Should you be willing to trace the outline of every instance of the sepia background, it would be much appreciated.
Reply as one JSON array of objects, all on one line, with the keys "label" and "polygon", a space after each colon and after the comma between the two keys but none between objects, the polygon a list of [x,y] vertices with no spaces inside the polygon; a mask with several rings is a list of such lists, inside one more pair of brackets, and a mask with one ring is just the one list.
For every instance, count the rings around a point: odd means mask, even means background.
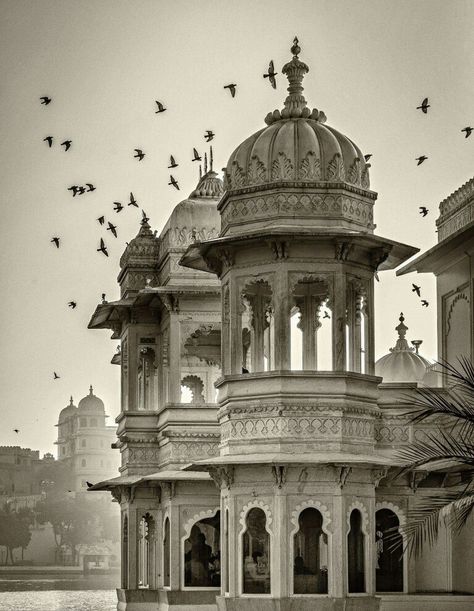
[{"label": "sepia background", "polygon": [[[195,188],[199,168],[191,160],[193,147],[205,153],[204,131],[212,128],[215,169],[220,171],[236,144],[263,126],[266,113],[282,106],[287,82],[278,74],[276,91],[262,77],[272,58],[277,72],[290,57],[290,47],[295,34],[300,39],[301,59],[311,67],[304,83],[308,106],[324,110],[329,122],[359,144],[365,154],[372,153],[371,187],[380,194],[375,210],[377,234],[425,249],[436,243],[435,222],[440,201],[473,175],[474,137],[466,140],[460,130],[474,123],[474,4],[469,0],[366,0],[357,3],[345,1],[228,1],[4,0],[0,1],[1,120],[1,267],[2,293],[0,393],[1,425],[0,444],[35,448],[44,452],[52,450],[58,413],[72,395],[76,401],[87,394],[90,383],[112,417],[119,413],[119,369],[109,364],[116,347],[103,332],[87,331],[87,323],[103,292],[109,301],[118,298],[116,279],[124,246],[138,231],[141,210],[127,206],[119,215],[112,211],[114,200],[126,204],[131,190],[159,232],[175,205]],[[382,356],[394,345],[399,312],[404,311],[409,339],[423,339],[422,355],[436,359],[434,277],[398,277],[386,271],[376,286],[376,356]],[[73,198],[67,187],[92,182],[97,191]],[[420,284],[431,306],[425,310],[411,290],[412,280]],[[180,164],[173,172],[181,191],[168,186],[170,153]],[[119,227],[117,240],[95,220],[102,215]],[[427,116],[415,109],[427,95],[431,106]],[[103,236],[108,247],[109,258],[96,251]],[[157,116],[155,100],[162,100],[168,111]],[[147,153],[142,163],[133,158],[135,147]],[[238,83],[234,100],[223,85]],[[58,144],[67,138],[74,142],[67,153]],[[49,242],[54,235],[62,237],[59,251]],[[39,96],[52,96],[50,106],[40,106]],[[417,211],[422,204],[431,210],[424,220]],[[428,160],[418,168],[414,158],[427,154]],[[42,139],[50,134],[55,138],[51,150]],[[67,307],[69,300],[78,302],[75,311]],[[61,377],[53,382],[53,370]]]}]

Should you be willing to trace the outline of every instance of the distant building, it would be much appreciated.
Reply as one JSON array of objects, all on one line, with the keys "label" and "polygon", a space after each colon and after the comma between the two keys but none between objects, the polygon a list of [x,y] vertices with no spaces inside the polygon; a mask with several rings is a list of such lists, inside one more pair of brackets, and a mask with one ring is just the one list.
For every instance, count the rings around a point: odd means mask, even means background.
[{"label": "distant building", "polygon": [[0,498],[3,496],[29,496],[40,495],[41,491],[39,482],[37,476],[37,472],[41,462],[39,455],[39,451],[17,446],[0,446]]},{"label": "distant building", "polygon": [[87,482],[93,483],[116,474],[118,469],[118,458],[111,448],[111,444],[115,441],[115,426],[106,426],[106,415],[103,401],[94,394],[91,385],[89,394],[80,400],[78,406],[74,405],[72,396],[68,406],[61,410],[58,421],[58,437],[56,443],[58,447],[58,460],[66,464],[72,472],[71,490],[77,492],[87,489]]}]

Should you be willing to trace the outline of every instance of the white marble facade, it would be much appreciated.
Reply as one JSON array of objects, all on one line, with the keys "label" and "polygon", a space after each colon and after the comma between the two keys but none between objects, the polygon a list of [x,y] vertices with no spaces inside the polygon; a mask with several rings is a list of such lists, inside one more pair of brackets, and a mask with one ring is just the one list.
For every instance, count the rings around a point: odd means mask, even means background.
[{"label": "white marble facade", "polygon": [[205,172],[193,194],[177,206],[159,237],[154,235],[146,220],[121,257],[120,299],[98,305],[89,328],[109,328],[122,345],[114,360],[122,369],[122,405],[115,444],[122,456],[120,475],[93,488],[111,491],[122,511],[122,582],[118,592],[118,610],[252,611],[469,609],[474,607],[474,597],[455,595],[455,545],[449,533],[442,533],[436,556],[429,549],[418,560],[390,552],[384,537],[393,527],[402,541],[407,512],[417,495],[443,491],[450,473],[410,473],[397,478],[397,449],[431,430],[434,425],[411,425],[408,415],[417,381],[384,384],[374,374],[374,273],[399,266],[416,252],[415,248],[374,235],[373,210],[376,194],[369,187],[369,167],[359,149],[349,139],[327,126],[324,112],[307,108],[301,81],[308,68],[299,58],[300,49],[295,41],[291,59],[282,69],[290,81],[284,109],[266,115],[267,126],[237,147],[226,166],[224,184],[212,170]]}]

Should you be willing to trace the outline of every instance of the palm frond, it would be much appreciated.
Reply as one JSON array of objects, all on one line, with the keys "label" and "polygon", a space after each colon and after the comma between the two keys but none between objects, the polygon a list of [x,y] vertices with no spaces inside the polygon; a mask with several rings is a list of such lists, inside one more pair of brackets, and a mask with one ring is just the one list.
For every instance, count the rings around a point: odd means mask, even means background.
[{"label": "palm frond", "polygon": [[397,456],[408,463],[403,470],[404,471],[430,465],[434,462],[449,460],[469,465],[474,467],[474,446],[470,441],[470,436],[465,436],[459,431],[458,435],[454,436],[444,431],[440,430],[436,434],[432,433],[426,435],[425,439],[413,443],[399,450]]}]

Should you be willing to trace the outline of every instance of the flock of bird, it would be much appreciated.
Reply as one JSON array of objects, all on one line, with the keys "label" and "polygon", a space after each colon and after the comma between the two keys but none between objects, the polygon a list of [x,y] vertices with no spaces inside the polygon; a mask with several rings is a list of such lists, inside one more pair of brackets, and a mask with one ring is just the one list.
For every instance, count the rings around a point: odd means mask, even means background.
[{"label": "flock of bird", "polygon": [[[73,185],[68,188],[73,197],[80,196],[95,191],[96,187],[91,182],[84,185]],[[277,87],[276,77],[279,73],[275,72],[273,60],[270,60],[267,72],[263,74],[263,78],[267,79],[273,89]],[[416,108],[426,115],[431,107],[427,96]],[[147,154],[140,148],[135,148],[133,157],[141,163]],[[231,97],[235,98],[237,90],[237,83],[224,84],[224,89],[229,90]],[[108,248],[102,236],[97,251],[108,257]],[[107,221],[106,231],[109,231],[117,239],[117,227],[111,221]],[[156,106],[155,114],[164,113],[167,109],[161,101],[155,100]],[[139,204],[131,191],[127,206],[139,208]],[[207,144],[216,136],[212,130],[205,130],[204,138]],[[69,151],[73,143],[70,138],[60,143],[65,152]],[[179,165],[174,156],[170,155],[168,169],[176,169]],[[168,184],[178,190],[180,189],[178,181],[171,173]],[[202,157],[194,146],[191,162],[202,161]],[[113,202],[113,210],[119,214],[125,207],[121,202]],[[47,106],[52,103],[52,98],[48,96],[41,96],[40,100],[42,105]],[[468,139],[474,128],[467,126],[460,130]],[[426,154],[415,158],[418,167],[429,158]],[[52,148],[55,136],[45,136],[44,141]],[[59,250],[60,247],[60,237],[56,236],[50,240]],[[427,216],[429,209],[420,205],[419,210],[423,217]],[[413,291],[421,298],[420,286],[413,284]],[[101,226],[106,223],[105,215],[100,215],[97,220]],[[71,301],[67,305],[74,310],[77,306],[77,301]],[[424,308],[429,306],[429,301],[421,299],[421,304]],[[142,222],[150,220],[142,209]],[[364,158],[367,163],[373,155],[367,153]],[[61,377],[54,371],[52,376],[55,380]],[[101,299],[105,302],[105,293]],[[211,160],[212,158],[212,145],[211,147]],[[325,316],[330,317],[326,312]]]}]

